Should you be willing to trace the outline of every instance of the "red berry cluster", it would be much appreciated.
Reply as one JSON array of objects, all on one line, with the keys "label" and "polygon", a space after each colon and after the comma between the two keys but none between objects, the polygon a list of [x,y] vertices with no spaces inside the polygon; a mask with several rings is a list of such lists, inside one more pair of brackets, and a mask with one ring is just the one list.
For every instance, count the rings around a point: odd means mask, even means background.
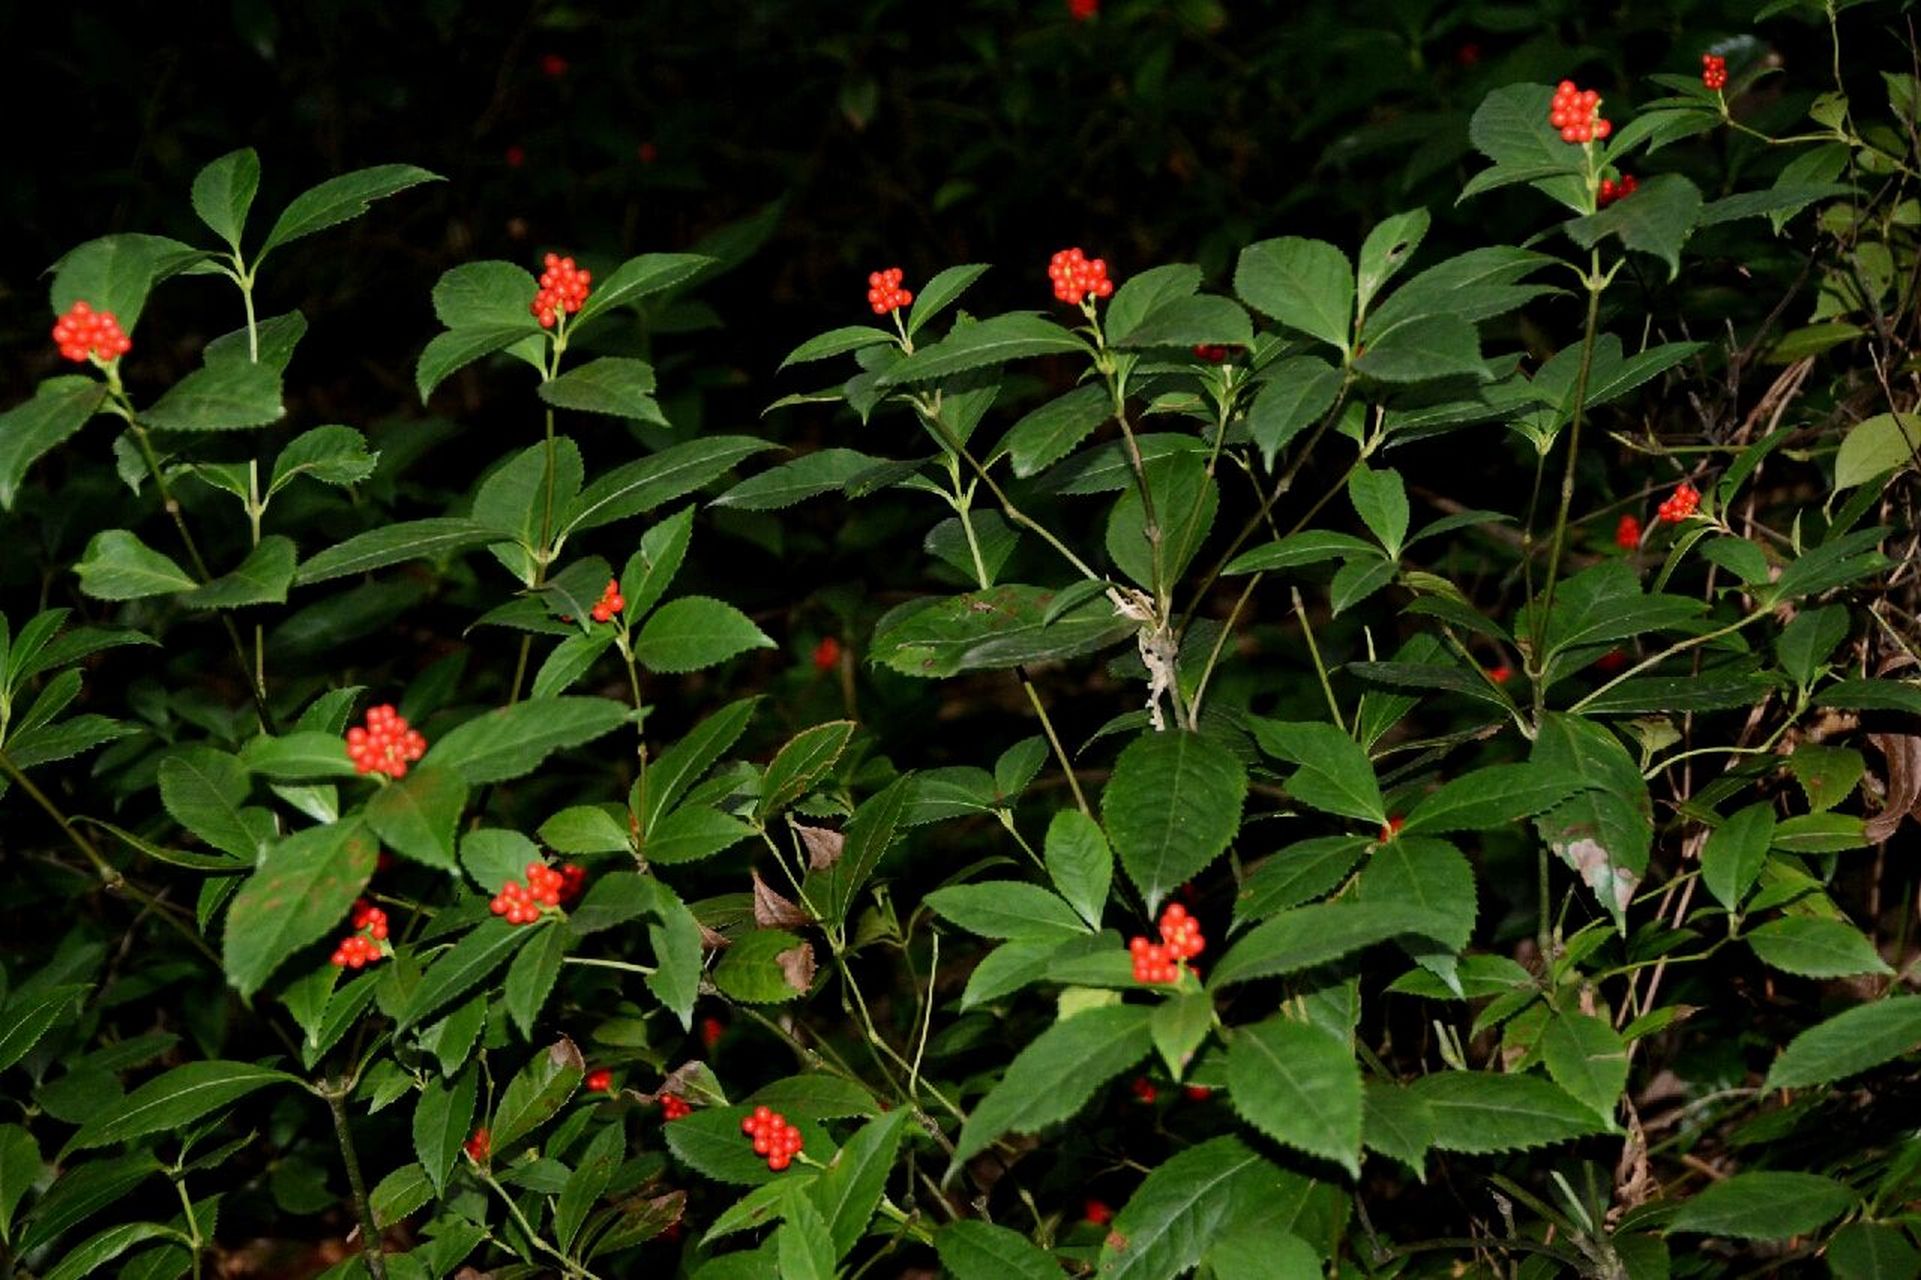
[{"label": "red berry cluster", "polygon": [[1702,495],[1690,485],[1684,482],[1675,490],[1671,496],[1660,504],[1657,514],[1660,521],[1677,524],[1696,513]]},{"label": "red berry cluster", "polygon": [[531,923],[540,918],[542,906],[558,906],[565,891],[568,878],[564,872],[552,868],[541,862],[531,862],[525,867],[526,885],[514,880],[507,881],[490,904],[493,914],[503,916],[510,924],[519,925]]},{"label": "red berry cluster", "polygon": [[1184,1092],[1187,1098],[1193,1101],[1204,1102],[1211,1098],[1212,1092],[1211,1088],[1201,1085],[1190,1084],[1184,1087]]},{"label": "red berry cluster", "polygon": [[752,1136],[754,1153],[766,1157],[769,1170],[778,1171],[786,1169],[794,1156],[802,1150],[803,1141],[801,1133],[780,1114],[762,1105],[742,1121],[742,1132]]},{"label": "red berry cluster", "polygon": [[1615,533],[1615,539],[1617,546],[1626,551],[1634,551],[1639,548],[1643,535],[1642,524],[1634,514],[1623,514],[1620,518]]},{"label": "red berry cluster", "polygon": [[903,274],[901,267],[895,267],[869,273],[867,298],[875,315],[882,315],[911,303],[915,297],[911,292],[900,287]]},{"label": "red berry cluster", "polygon": [[1638,181],[1632,174],[1624,174],[1618,182],[1611,179],[1602,179],[1597,190],[1597,207],[1606,207],[1614,202],[1634,194],[1638,189]]},{"label": "red berry cluster", "polygon": [[1727,82],[1726,57],[1706,53],[1702,57],[1702,83],[1708,89],[1718,91],[1723,90]]},{"label": "red berry cluster", "polygon": [[539,65],[542,74],[550,78],[557,79],[565,77],[570,67],[568,59],[557,53],[550,52],[540,56]]},{"label": "red berry cluster", "polygon": [[1181,903],[1171,903],[1164,909],[1159,922],[1161,942],[1156,945],[1141,935],[1129,941],[1135,982],[1163,984],[1178,982],[1184,960],[1200,955],[1206,945],[1198,923]]},{"label": "red berry cluster", "polygon": [[1512,677],[1512,671],[1510,667],[1504,664],[1487,669],[1486,673],[1489,680],[1498,685],[1505,685]]},{"label": "red berry cluster", "polygon": [[1158,1099],[1158,1091],[1153,1082],[1144,1076],[1138,1076],[1130,1083],[1130,1090],[1136,1099],[1145,1104],[1151,1105]]},{"label": "red berry cluster", "polygon": [[593,607],[591,611],[594,622],[605,624],[624,611],[626,603],[620,592],[618,580],[610,578],[599,600]]},{"label": "red berry cluster", "polygon": [[355,933],[347,936],[338,943],[330,958],[330,963],[336,967],[358,970],[381,958],[382,953],[378,943],[363,934]]},{"label": "red berry cluster", "polygon": [[491,1150],[491,1135],[489,1129],[482,1127],[476,1129],[472,1135],[463,1145],[463,1149],[468,1156],[477,1163],[483,1163],[488,1160]]},{"label": "red berry cluster", "polygon": [[587,876],[586,869],[575,863],[567,863],[558,868],[561,879],[559,903],[569,903],[579,897],[584,888]]},{"label": "red berry cluster", "polygon": [[379,704],[368,709],[364,726],[353,726],[346,733],[347,753],[360,774],[381,772],[396,779],[406,776],[409,762],[420,760],[428,745],[423,736],[412,729],[391,704]]},{"label": "red berry cluster", "polygon": [[1206,362],[1218,365],[1228,362],[1235,354],[1239,348],[1233,346],[1217,344],[1199,344],[1193,347],[1194,356]]},{"label": "red berry cluster", "polygon": [[1565,142],[1582,143],[1609,137],[1612,124],[1599,116],[1600,97],[1596,90],[1579,90],[1572,80],[1563,80],[1557,87],[1550,109],[1549,120]]},{"label": "red berry cluster", "polygon": [[1085,22],[1098,14],[1100,0],[1068,0],[1067,6],[1071,18],[1078,22]]},{"label": "red berry cluster", "polygon": [[612,1088],[612,1073],[610,1069],[604,1068],[598,1068],[586,1073],[582,1084],[588,1092],[609,1092]]},{"label": "red berry cluster", "polygon": [[841,645],[836,637],[828,636],[821,639],[813,651],[812,661],[816,670],[824,673],[833,671],[839,664],[841,656]]},{"label": "red berry cluster", "polygon": [[78,300],[54,323],[52,337],[62,357],[70,361],[84,362],[92,355],[96,355],[103,361],[112,362],[130,350],[131,343],[122,331],[114,313],[110,311],[95,311],[85,300]]},{"label": "red berry cluster", "polygon": [[573,258],[547,253],[544,259],[545,269],[539,279],[539,286],[530,309],[543,328],[553,327],[560,312],[571,314],[578,312],[588,295],[592,277],[589,271],[577,268]]},{"label": "red berry cluster", "polygon": [[658,1096],[664,1122],[671,1122],[691,1114],[693,1108],[683,1097],[672,1093],[664,1093]]},{"label": "red berry cluster", "polygon": [[1102,1200],[1090,1197],[1085,1200],[1083,1211],[1083,1220],[1098,1225],[1105,1225],[1113,1219],[1113,1209]]},{"label": "red berry cluster", "polygon": [[703,1018],[701,1024],[701,1037],[706,1050],[712,1053],[726,1033],[726,1025],[718,1018],[710,1016]]},{"label": "red berry cluster", "polygon": [[1052,256],[1048,270],[1056,298],[1071,305],[1079,305],[1088,294],[1098,298],[1110,297],[1115,286],[1108,277],[1105,259],[1087,259],[1080,248],[1074,247],[1057,252]]}]

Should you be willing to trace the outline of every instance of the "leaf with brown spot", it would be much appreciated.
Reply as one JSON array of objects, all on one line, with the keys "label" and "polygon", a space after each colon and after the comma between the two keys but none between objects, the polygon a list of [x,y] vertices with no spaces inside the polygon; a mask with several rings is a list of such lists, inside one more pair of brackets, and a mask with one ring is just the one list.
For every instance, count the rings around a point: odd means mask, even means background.
[{"label": "leaf with brown spot", "polygon": [[817,965],[813,950],[810,944],[803,942],[799,946],[778,953],[775,958],[787,983],[800,993],[810,989],[816,973]]},{"label": "leaf with brown spot", "polygon": [[1911,814],[1921,822],[1921,736],[1905,734],[1871,733],[1866,736],[1884,755],[1887,766],[1887,790],[1882,810],[1867,821],[1864,828],[1866,838],[1872,843],[1882,843],[1893,835],[1903,818]]},{"label": "leaf with brown spot", "polygon": [[753,912],[756,923],[763,928],[780,928],[790,926],[804,926],[811,922],[811,916],[794,902],[773,891],[756,871],[751,873],[752,882]]},{"label": "leaf with brown spot", "polygon": [[840,831],[794,823],[793,827],[807,851],[809,870],[824,871],[835,865],[840,859],[845,841],[845,835]]}]

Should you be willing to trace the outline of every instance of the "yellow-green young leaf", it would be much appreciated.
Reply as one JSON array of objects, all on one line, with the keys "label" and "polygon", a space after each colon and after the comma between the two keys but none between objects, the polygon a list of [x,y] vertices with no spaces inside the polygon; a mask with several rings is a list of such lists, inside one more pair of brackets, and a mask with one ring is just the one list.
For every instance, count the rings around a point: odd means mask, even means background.
[{"label": "yellow-green young leaf", "polygon": [[775,643],[736,607],[708,597],[690,596],[669,602],[650,615],[640,629],[634,645],[634,654],[650,671],[678,674],[712,667],[752,648],[773,648]]},{"label": "yellow-green young leaf", "polygon": [[1295,237],[1265,240],[1242,249],[1234,277],[1235,292],[1249,305],[1283,325],[1339,348],[1344,354],[1348,351],[1355,290],[1354,274],[1344,253],[1329,243]]},{"label": "yellow-green young leaf", "polygon": [[1835,488],[1843,489],[1862,484],[1896,468],[1913,464],[1921,445],[1921,415],[1885,413],[1861,421],[1848,430],[1835,459]]},{"label": "yellow-green young leaf", "polygon": [[1331,1160],[1357,1177],[1362,1140],[1363,1082],[1350,1045],[1317,1027],[1283,1017],[1235,1029],[1228,1051],[1228,1092],[1235,1111],[1271,1138],[1309,1154]]},{"label": "yellow-green young leaf", "polygon": [[472,1129],[478,1094],[478,1065],[471,1065],[450,1080],[440,1080],[429,1077],[416,1104],[412,1122],[414,1153],[436,1189],[442,1189]]},{"label": "yellow-green young leaf", "polygon": [[105,385],[91,378],[57,377],[40,382],[33,398],[0,414],[0,509],[11,509],[20,485],[34,461],[78,432],[99,408],[107,396]]},{"label": "yellow-green young leaf", "polygon": [[383,1229],[393,1225],[416,1211],[434,1197],[437,1188],[419,1163],[409,1163],[396,1169],[384,1177],[371,1191],[368,1201],[377,1225]]},{"label": "yellow-green young leaf", "polygon": [[1000,1081],[980,1100],[961,1129],[954,1157],[958,1162],[972,1158],[1005,1132],[1032,1133],[1077,1114],[1103,1083],[1135,1065],[1152,1050],[1148,1011],[1144,1006],[1119,1004],[1087,1009],[1055,1023],[1015,1056]]},{"label": "yellow-green young leaf", "polygon": [[536,1052],[531,1061],[509,1082],[496,1107],[490,1128],[493,1151],[500,1153],[547,1121],[577,1090],[585,1070],[584,1060],[572,1041],[564,1036],[547,1048]]},{"label": "yellow-green young leaf", "polygon": [[1626,1084],[1629,1067],[1626,1044],[1607,1022],[1587,1014],[1556,1012],[1541,1035],[1541,1045],[1549,1073],[1564,1090],[1603,1117],[1611,1120]]},{"label": "yellow-green young leaf", "polygon": [[806,1195],[824,1220],[832,1241],[832,1261],[846,1256],[860,1239],[878,1206],[901,1143],[906,1111],[899,1108],[869,1121],[836,1152],[819,1178],[805,1188]]},{"label": "yellow-green young leaf", "polygon": [[1841,1080],[1921,1048],[1921,996],[1894,996],[1850,1009],[1803,1031],[1792,1040],[1771,1067],[1765,1086],[1769,1089],[1803,1087]]},{"label": "yellow-green young leaf", "polygon": [[750,931],[734,941],[722,954],[713,974],[714,984],[725,994],[744,1003],[780,1003],[804,994],[811,984],[814,963],[810,946],[795,934],[773,928]]},{"label": "yellow-green young leaf", "polygon": [[222,961],[229,980],[243,996],[251,996],[294,951],[320,940],[340,925],[376,869],[378,844],[357,820],[350,820],[302,830],[276,844],[242,886],[228,909]]},{"label": "yellow-green young leaf", "polygon": [[1006,1228],[975,1219],[962,1219],[941,1228],[933,1240],[941,1263],[958,1280],[1060,1280],[1063,1274],[1060,1264],[1026,1237]]},{"label": "yellow-green young leaf", "polygon": [[5,1003],[0,1013],[0,1071],[10,1067],[27,1054],[58,1018],[67,1011],[76,998],[88,990],[86,984],[65,984],[24,990]]},{"label": "yellow-green young leaf", "polygon": [[[751,1112],[750,1106],[698,1107],[691,1114],[664,1124],[661,1131],[673,1156],[698,1173],[716,1181],[738,1185],[757,1186],[776,1181],[809,1181],[811,1176],[798,1163],[785,1172],[770,1170],[765,1157],[754,1154],[751,1139],[741,1130],[741,1123]],[[803,1138],[802,1151],[811,1159],[825,1164],[836,1148],[823,1129],[814,1121],[789,1117]]]},{"label": "yellow-green young leaf", "polygon": [[442,736],[430,749],[422,764],[453,769],[473,785],[509,780],[534,771],[552,752],[580,746],[617,728],[629,719],[627,708],[609,699],[577,695],[528,700],[479,715]]},{"label": "yellow-green young leaf", "polygon": [[273,248],[360,216],[373,200],[384,198],[419,184],[441,180],[438,175],[410,165],[388,164],[351,171],[316,185],[295,198],[279,216],[254,258],[256,263]]},{"label": "yellow-green young leaf", "polygon": [[163,1131],[182,1129],[212,1112],[264,1088],[277,1084],[299,1086],[304,1082],[288,1073],[243,1062],[213,1060],[186,1064],[151,1080],[87,1120],[66,1146],[64,1154],[120,1142]]},{"label": "yellow-green young leaf", "polygon": [[197,585],[194,579],[171,558],[148,547],[132,532],[117,529],[102,531],[91,539],[75,568],[82,592],[98,599],[121,601],[190,590]]},{"label": "yellow-green young leaf", "polygon": [[505,984],[505,1004],[510,1016],[525,1037],[531,1040],[534,1024],[554,985],[573,937],[569,931],[556,922],[540,924],[534,940],[518,952],[509,968]]},{"label": "yellow-green young leaf", "polygon": [[624,1125],[618,1123],[603,1124],[567,1179],[555,1203],[554,1214],[554,1233],[556,1241],[563,1250],[571,1247],[589,1211],[610,1184],[625,1155],[626,1146]]},{"label": "yellow-green young leaf", "polygon": [[1123,866],[1153,911],[1170,892],[1201,871],[1225,850],[1237,831],[1247,786],[1245,770],[1238,757],[1223,745],[1199,734],[1177,731],[1144,733],[1122,750],[1100,800],[1103,823]]},{"label": "yellow-green young leaf", "polygon": [[1149,1172],[1111,1225],[1102,1248],[1098,1271],[1103,1280],[1159,1280],[1183,1274],[1198,1263],[1210,1244],[1237,1225],[1273,1213],[1287,1175],[1232,1136],[1215,1138],[1190,1147]]},{"label": "yellow-green young leaf", "polygon": [[417,983],[396,1016],[397,1032],[417,1024],[461,995],[490,974],[528,938],[528,927],[508,924],[503,918],[490,917],[437,957]]},{"label": "yellow-green young leaf", "polygon": [[762,793],[755,809],[755,817],[762,823],[801,798],[831,770],[852,737],[855,722],[843,720],[824,723],[802,731],[787,742],[768,765],[762,780]]},{"label": "yellow-green young leaf", "polygon": [[1385,806],[1374,770],[1365,750],[1339,729],[1329,723],[1252,720],[1252,726],[1257,743],[1266,754],[1300,766],[1285,785],[1290,796],[1301,803],[1323,811],[1376,824],[1386,824]]},{"label": "yellow-green young leaf", "polygon": [[1773,840],[1776,824],[1770,803],[1763,802],[1748,806],[1732,815],[1712,832],[1704,846],[1701,856],[1703,882],[1716,899],[1731,910],[1736,910],[1760,874]]},{"label": "yellow-green young leaf", "polygon": [[1769,966],[1789,973],[1812,978],[1834,978],[1867,974],[1886,974],[1892,972],[1867,937],[1851,925],[1839,920],[1805,917],[1783,917],[1747,932],[1746,940],[1757,956]]},{"label": "yellow-green young leaf", "polygon": [[1014,359],[1038,355],[1087,353],[1087,344],[1069,330],[1030,313],[1010,313],[972,322],[957,323],[943,341],[922,347],[887,370],[878,381],[881,387],[929,381],[968,371],[1003,364]]},{"label": "yellow-green young leaf", "polygon": [[228,430],[264,426],[283,417],[280,372],[267,363],[218,360],[184,376],[139,417],[142,424],[154,430],[193,431]]},{"label": "yellow-green young leaf", "polygon": [[365,807],[364,816],[377,835],[397,853],[437,869],[455,871],[455,829],[467,799],[467,785],[457,772],[437,767],[415,767],[404,778],[378,790]]},{"label": "yellow-green young leaf", "polygon": [[1481,1154],[1532,1148],[1604,1131],[1607,1127],[1595,1112],[1552,1083],[1537,1076],[1449,1070],[1424,1077],[1411,1087],[1434,1121],[1434,1147],[1444,1150]]},{"label": "yellow-green young leaf", "polygon": [[961,928],[981,936],[998,939],[1063,940],[1086,935],[1090,928],[1061,897],[1037,886],[1015,881],[990,881],[938,889],[923,900],[936,913]]},{"label": "yellow-green young leaf", "polygon": [[1749,1239],[1781,1239],[1814,1231],[1849,1210],[1856,1198],[1843,1183],[1824,1176],[1798,1172],[1762,1171],[1737,1174],[1712,1184],[1681,1203],[1668,1223],[1668,1232],[1686,1232]]},{"label": "yellow-green young leaf", "polygon": [[102,1274],[101,1268],[136,1245],[157,1238],[174,1237],[176,1233],[169,1228],[149,1223],[131,1223],[109,1227],[90,1237],[62,1257],[53,1269],[44,1273],[44,1280],[80,1280]]}]

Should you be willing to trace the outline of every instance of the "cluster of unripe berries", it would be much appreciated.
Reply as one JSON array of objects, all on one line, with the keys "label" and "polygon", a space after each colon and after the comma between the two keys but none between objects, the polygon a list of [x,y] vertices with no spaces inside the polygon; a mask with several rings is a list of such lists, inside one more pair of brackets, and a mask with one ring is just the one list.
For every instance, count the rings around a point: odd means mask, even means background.
[{"label": "cluster of unripe berries", "polygon": [[883,315],[912,302],[914,297],[912,292],[900,287],[903,276],[902,268],[895,267],[869,273],[867,299],[875,315]]},{"label": "cluster of unripe berries", "polygon": [[1549,120],[1565,142],[1584,144],[1594,140],[1607,138],[1611,132],[1611,123],[1599,116],[1600,96],[1596,90],[1579,90],[1572,80],[1564,80],[1558,85],[1550,107]]},{"label": "cluster of unripe berries", "polygon": [[547,253],[543,261],[545,269],[539,279],[539,287],[529,309],[543,328],[553,328],[560,313],[574,314],[579,311],[589,292],[591,272],[577,267],[573,258]]},{"label": "cluster of unripe berries", "polygon": [[754,1153],[766,1158],[769,1169],[777,1172],[787,1168],[795,1155],[802,1151],[803,1139],[801,1133],[780,1114],[763,1105],[742,1120],[742,1131],[751,1136]]},{"label": "cluster of unripe berries", "polygon": [[382,773],[396,779],[405,777],[409,763],[420,759],[428,746],[423,736],[412,729],[391,704],[381,704],[368,709],[364,726],[349,727],[346,736],[347,753],[359,774]]},{"label": "cluster of unripe berries", "polygon": [[620,592],[618,580],[610,578],[599,600],[593,607],[591,611],[594,622],[605,624],[624,611],[626,603]]},{"label": "cluster of unripe berries", "polygon": [[1079,305],[1087,295],[1105,299],[1111,295],[1115,286],[1107,276],[1107,267],[1103,258],[1088,259],[1079,247],[1060,250],[1052,256],[1047,273],[1052,282],[1056,299],[1071,305]]},{"label": "cluster of unripe berries", "polygon": [[1597,205],[1604,208],[1616,201],[1631,195],[1638,189],[1638,182],[1632,174],[1624,174],[1618,182],[1612,179],[1603,178],[1598,185],[1597,194]]},{"label": "cluster of unripe berries", "polygon": [[1151,943],[1145,936],[1135,936],[1129,943],[1135,982],[1169,985],[1178,981],[1185,961],[1201,954],[1206,944],[1198,923],[1181,903],[1171,903],[1164,909],[1159,921],[1160,943]]},{"label": "cluster of unripe berries", "polygon": [[1702,83],[1708,89],[1718,91],[1723,89],[1727,82],[1727,74],[1725,57],[1705,53],[1702,57]]},{"label": "cluster of unripe berries", "polygon": [[1671,496],[1660,504],[1657,514],[1660,521],[1677,524],[1696,513],[1702,495],[1687,483],[1682,483]]},{"label": "cluster of unripe berries", "polygon": [[511,925],[531,924],[540,917],[543,906],[555,907],[577,895],[585,879],[585,871],[573,863],[556,869],[541,862],[531,862],[525,866],[525,885],[516,879],[507,881],[490,903],[491,913],[504,917]]},{"label": "cluster of unripe berries", "polygon": [[121,329],[114,313],[106,310],[96,311],[85,300],[78,300],[54,322],[52,337],[62,357],[70,361],[85,362],[94,354],[105,363],[115,360],[130,350],[131,343]]}]

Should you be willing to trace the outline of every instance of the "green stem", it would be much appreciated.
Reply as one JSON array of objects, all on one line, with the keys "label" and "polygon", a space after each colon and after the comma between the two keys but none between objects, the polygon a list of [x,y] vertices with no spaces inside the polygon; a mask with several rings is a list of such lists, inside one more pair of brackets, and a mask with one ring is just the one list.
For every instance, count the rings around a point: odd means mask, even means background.
[{"label": "green stem", "polygon": [[1291,587],[1290,591],[1296,616],[1300,621],[1303,634],[1316,674],[1336,727],[1346,734],[1347,727],[1335,696],[1332,691],[1327,671],[1319,653],[1298,587]]},{"label": "green stem", "polygon": [[568,1277],[578,1280],[600,1280],[592,1272],[539,1235],[527,1220],[514,1199],[492,1176],[488,1170],[477,1167],[475,1171],[481,1180],[500,1197],[527,1240],[537,1249],[558,1261]]},{"label": "green stem", "polygon": [[1709,632],[1687,638],[1666,648],[1624,671],[1577,701],[1568,708],[1570,714],[1577,714],[1601,696],[1634,676],[1655,666],[1671,657],[1738,631],[1770,614],[1769,610],[1763,609],[1749,614],[1734,622]]},{"label": "green stem", "polygon": [[1073,765],[1029,674],[1023,666],[1017,664],[1016,673],[1043,729],[1044,733],[1065,776],[1077,806],[1083,814],[1092,817],[1092,811],[1077,778]]},{"label": "green stem", "polygon": [[317,1089],[330,1108],[363,1243],[363,1255],[373,1280],[386,1280],[383,1242],[375,1221],[350,1129],[346,1106],[345,1082],[338,1086]]}]

